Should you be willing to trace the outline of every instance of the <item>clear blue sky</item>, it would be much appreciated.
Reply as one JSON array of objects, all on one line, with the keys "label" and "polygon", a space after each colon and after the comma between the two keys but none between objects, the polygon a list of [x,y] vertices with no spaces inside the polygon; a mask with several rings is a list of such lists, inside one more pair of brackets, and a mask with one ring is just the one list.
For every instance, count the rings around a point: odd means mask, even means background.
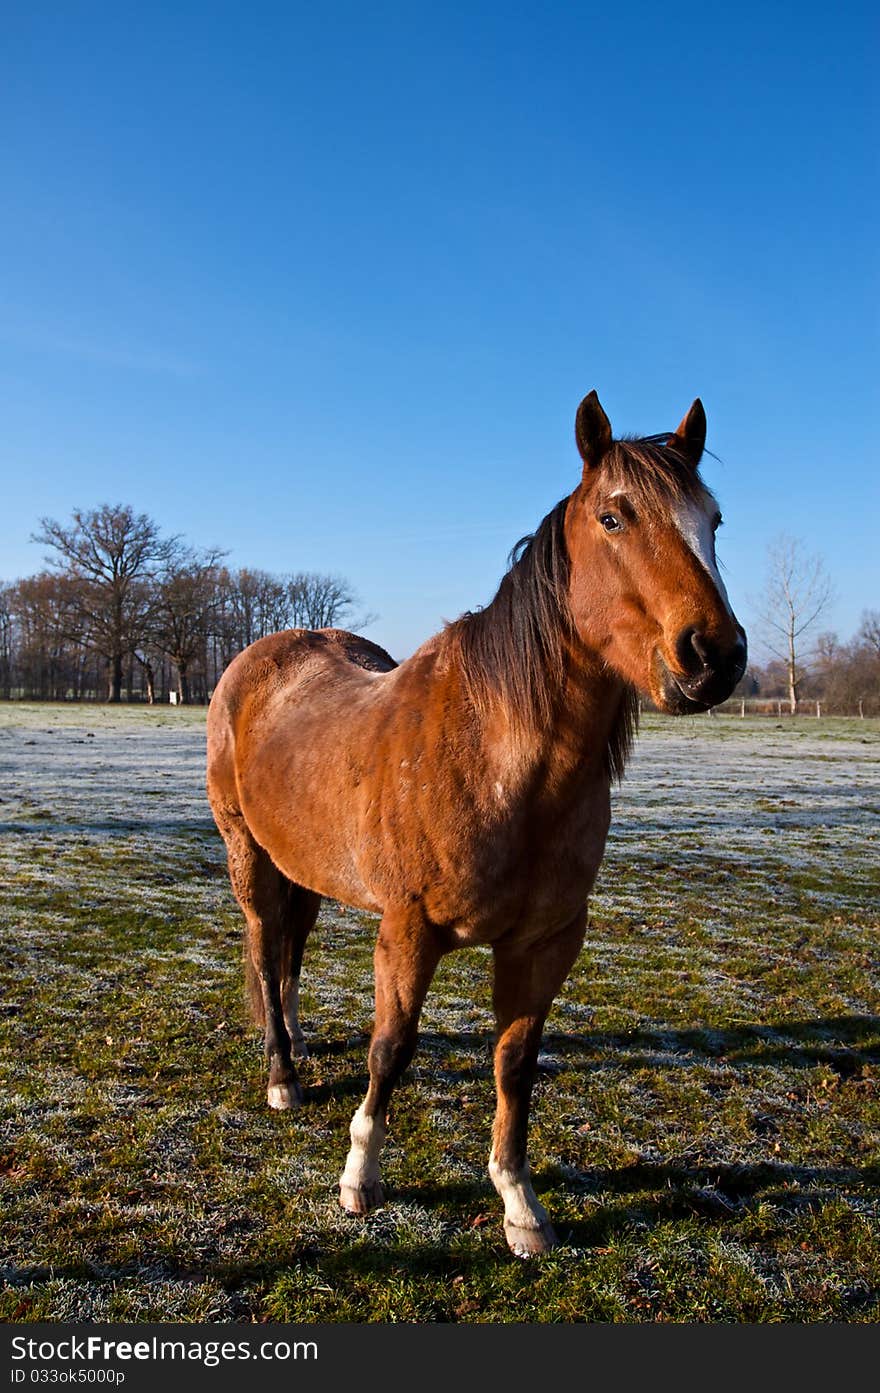
[{"label": "clear blue sky", "polygon": [[784,528],[824,556],[839,596],[827,623],[848,637],[866,606],[880,607],[880,491],[876,458],[878,354],[877,24],[869,4],[426,4],[18,3],[3,9],[0,366],[0,575],[7,580],[40,568],[44,551],[27,540],[41,515],[125,500],[198,544],[228,547],[232,565],[342,572],[381,617],[369,632],[401,657],[456,613],[491,598],[511,544],[578,482],[572,418],[580,396],[595,386],[618,432],[671,429],[697,394],[708,408],[710,459],[704,470],[726,513],[720,549],[733,602],[748,623],[768,539]]}]

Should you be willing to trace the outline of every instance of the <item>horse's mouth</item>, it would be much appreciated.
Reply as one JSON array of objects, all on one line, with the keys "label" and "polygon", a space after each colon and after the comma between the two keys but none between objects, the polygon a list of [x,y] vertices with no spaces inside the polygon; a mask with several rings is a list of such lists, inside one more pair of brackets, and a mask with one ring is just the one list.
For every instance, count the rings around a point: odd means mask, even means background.
[{"label": "horse's mouth", "polygon": [[688,688],[689,684],[673,677],[672,682],[678,699],[684,703],[686,711],[701,713],[707,711],[713,703],[707,701],[699,696],[692,696]]},{"label": "horse's mouth", "polygon": [[655,673],[660,696],[659,704],[666,713],[676,715],[704,713],[728,698],[736,684],[723,675],[711,673],[692,678],[675,676],[658,651],[655,656]]},{"label": "horse's mouth", "polygon": [[691,695],[686,684],[669,674],[670,682],[664,691],[664,696],[673,714],[698,714],[705,713],[715,703],[707,701],[701,697]]}]

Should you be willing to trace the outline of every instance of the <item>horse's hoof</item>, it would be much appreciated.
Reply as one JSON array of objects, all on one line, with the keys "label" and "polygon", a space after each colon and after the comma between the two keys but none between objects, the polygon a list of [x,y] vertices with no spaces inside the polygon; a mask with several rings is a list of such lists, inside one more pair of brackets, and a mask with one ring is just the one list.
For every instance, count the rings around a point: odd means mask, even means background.
[{"label": "horse's hoof", "polygon": [[505,1236],[510,1249],[517,1257],[526,1258],[544,1255],[557,1245],[558,1240],[551,1224],[547,1222],[536,1228],[527,1228],[505,1223]]},{"label": "horse's hoof", "polygon": [[301,1091],[296,1083],[270,1084],[267,1089],[267,1100],[269,1107],[275,1110],[288,1110],[298,1107],[302,1100]]},{"label": "horse's hoof", "polygon": [[352,1215],[361,1216],[384,1204],[384,1196],[381,1183],[377,1182],[356,1186],[350,1186],[340,1181],[339,1203],[346,1212]]},{"label": "horse's hoof", "polygon": [[309,1059],[309,1051],[307,1043],[303,1036],[298,1037],[293,1037],[291,1043],[291,1051],[294,1058],[301,1059]]}]

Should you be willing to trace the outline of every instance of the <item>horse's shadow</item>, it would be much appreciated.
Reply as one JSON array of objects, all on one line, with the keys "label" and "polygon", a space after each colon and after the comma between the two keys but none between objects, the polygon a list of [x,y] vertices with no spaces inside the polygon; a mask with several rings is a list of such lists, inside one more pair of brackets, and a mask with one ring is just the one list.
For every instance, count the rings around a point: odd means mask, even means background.
[{"label": "horse's shadow", "polygon": [[[735,1068],[755,1064],[807,1070],[823,1063],[845,1078],[860,1075],[866,1064],[880,1065],[880,1015],[850,1015],[806,1020],[783,1020],[763,1025],[746,1025],[723,1029],[695,1026],[675,1029],[643,1028],[625,1032],[594,1032],[583,1034],[548,1033],[543,1037],[538,1076],[567,1072],[594,1073],[610,1067],[627,1070],[699,1067],[714,1062]],[[416,1068],[420,1072],[435,1066],[444,1081],[492,1079],[492,1036],[488,1033],[424,1031],[420,1036]],[[368,1078],[362,1069],[356,1074],[304,1087],[306,1103],[355,1096],[366,1090]],[[367,1034],[344,1041],[309,1041],[314,1059],[346,1054],[353,1049],[367,1049]],[[450,1067],[443,1060],[459,1053],[476,1057]]]},{"label": "horse's shadow", "polygon": [[[843,1188],[880,1191],[880,1163],[859,1167],[815,1167],[763,1161],[749,1165],[726,1162],[686,1164],[660,1161],[644,1162],[618,1168],[595,1167],[562,1177],[541,1171],[531,1177],[538,1195],[562,1188],[583,1198],[585,1211],[579,1219],[555,1222],[563,1253],[567,1249],[588,1250],[604,1247],[636,1226],[647,1229],[672,1221],[700,1219],[704,1226],[718,1227],[745,1213],[757,1199],[789,1214],[817,1212]],[[389,1190],[389,1203],[412,1203],[428,1207],[468,1209],[485,1204],[489,1197],[488,1186],[472,1182],[397,1188]]]},{"label": "horse's shadow", "polygon": [[[58,1277],[116,1282],[135,1277],[150,1284],[168,1280],[200,1282],[210,1277],[231,1292],[255,1282],[268,1283],[297,1267],[320,1268],[325,1280],[343,1280],[351,1273],[398,1277],[403,1269],[412,1277],[477,1274],[500,1261],[518,1261],[509,1254],[488,1181],[474,1181],[389,1187],[387,1206],[364,1219],[350,1219],[352,1236],[369,1240],[324,1250],[319,1243],[295,1241],[271,1258],[238,1261],[219,1258],[196,1264],[173,1264],[164,1258],[151,1263],[145,1276],[143,1258],[120,1264],[73,1263],[0,1268],[0,1276],[13,1287]],[[584,1170],[575,1177],[538,1173],[532,1178],[539,1195],[562,1186],[582,1197],[586,1208],[593,1196],[594,1207],[577,1219],[555,1223],[561,1246],[550,1260],[588,1259],[590,1251],[605,1247],[637,1226],[648,1230],[668,1221],[699,1218],[705,1228],[719,1227],[744,1213],[757,1198],[791,1214],[814,1212],[845,1188],[880,1188],[880,1164],[860,1167],[812,1167],[762,1161],[748,1166],[730,1163],[692,1164],[660,1161]],[[443,1242],[393,1240],[394,1207],[409,1204],[440,1211],[455,1209],[457,1218],[448,1222]],[[449,1238],[478,1226],[491,1241],[475,1247],[449,1247]],[[632,1196],[632,1203],[617,1203],[609,1196]],[[487,1203],[493,1212],[485,1229],[482,1224]]]}]

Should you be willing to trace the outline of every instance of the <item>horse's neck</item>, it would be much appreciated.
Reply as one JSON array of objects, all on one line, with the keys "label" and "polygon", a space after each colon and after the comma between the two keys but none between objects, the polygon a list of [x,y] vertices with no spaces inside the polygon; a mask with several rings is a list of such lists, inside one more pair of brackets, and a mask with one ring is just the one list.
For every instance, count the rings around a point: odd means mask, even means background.
[{"label": "horse's neck", "polygon": [[625,719],[626,688],[624,682],[606,670],[597,655],[591,655],[578,645],[571,648],[566,665],[566,677],[554,706],[554,717],[546,725],[525,730],[500,719],[492,723],[491,742],[497,758],[523,790],[539,785],[562,794],[584,785],[608,780],[610,743],[615,740],[620,720]]},{"label": "horse's neck", "polygon": [[622,680],[607,671],[598,656],[589,653],[579,644],[572,644],[566,666],[566,678],[557,707],[552,729],[547,732],[545,743],[548,758],[558,775],[607,773],[609,744],[612,740],[621,716],[625,695],[625,686]]}]

